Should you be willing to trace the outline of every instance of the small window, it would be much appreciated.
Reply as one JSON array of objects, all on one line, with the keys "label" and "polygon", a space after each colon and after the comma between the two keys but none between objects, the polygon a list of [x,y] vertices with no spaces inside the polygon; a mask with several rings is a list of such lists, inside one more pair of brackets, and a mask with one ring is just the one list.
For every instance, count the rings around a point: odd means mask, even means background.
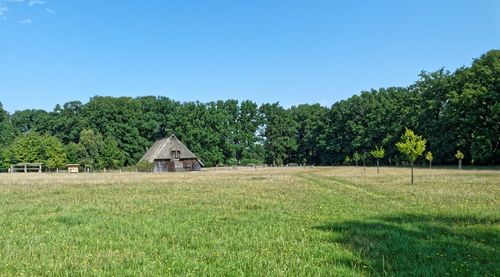
[{"label": "small window", "polygon": [[180,159],[180,151],[171,151],[171,155],[173,159]]}]

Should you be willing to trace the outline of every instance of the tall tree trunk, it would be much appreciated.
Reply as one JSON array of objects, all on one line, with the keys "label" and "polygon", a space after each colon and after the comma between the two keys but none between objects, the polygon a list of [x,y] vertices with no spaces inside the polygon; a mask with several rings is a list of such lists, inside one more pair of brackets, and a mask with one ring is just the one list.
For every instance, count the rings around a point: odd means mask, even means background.
[{"label": "tall tree trunk", "polygon": [[365,159],[363,159],[363,166],[365,172],[366,170],[365,163]]},{"label": "tall tree trunk", "polygon": [[413,186],[414,181],[413,170],[413,160],[411,163],[411,183]]},{"label": "tall tree trunk", "polygon": [[429,167],[431,170],[432,166],[432,161],[429,161]]},{"label": "tall tree trunk", "polygon": [[458,163],[459,170],[463,169],[462,168],[462,160],[460,159]]},{"label": "tall tree trunk", "polygon": [[377,159],[377,174],[379,174],[379,159]]}]

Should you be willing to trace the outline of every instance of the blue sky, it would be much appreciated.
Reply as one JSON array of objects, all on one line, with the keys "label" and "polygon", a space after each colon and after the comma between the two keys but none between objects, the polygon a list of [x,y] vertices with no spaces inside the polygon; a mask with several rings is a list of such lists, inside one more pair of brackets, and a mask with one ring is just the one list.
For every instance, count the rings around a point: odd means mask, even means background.
[{"label": "blue sky", "polygon": [[320,103],[328,106],[363,90],[391,86],[405,86],[417,80],[420,70],[432,71],[444,67],[452,70],[470,63],[486,51],[500,47],[500,1],[328,1],[228,0],[224,1],[154,0],[137,1],[45,0],[0,0],[0,101],[9,112],[29,108],[52,110],[54,106],[72,100],[87,102],[93,95],[127,96],[162,95],[181,101],[199,100],[204,102],[221,99],[250,99],[260,103],[278,101],[285,106],[303,103]]}]

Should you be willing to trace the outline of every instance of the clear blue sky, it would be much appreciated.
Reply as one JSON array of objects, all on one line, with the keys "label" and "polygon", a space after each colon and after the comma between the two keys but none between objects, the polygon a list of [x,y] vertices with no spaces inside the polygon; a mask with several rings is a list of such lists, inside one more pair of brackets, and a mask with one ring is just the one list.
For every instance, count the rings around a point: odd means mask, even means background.
[{"label": "clear blue sky", "polygon": [[93,95],[127,96],[161,95],[182,101],[199,100],[204,102],[221,99],[250,99],[259,103],[278,101],[285,106],[301,103],[318,103],[328,105],[364,90],[390,86],[405,86],[415,81],[420,70],[432,71],[443,67],[453,70],[472,61],[488,50],[500,47],[500,1],[400,1],[374,1],[212,0],[191,1],[187,0],[107,1],[95,0],[0,0],[0,101],[9,112],[29,108],[52,110],[54,106],[72,100],[87,102]]}]

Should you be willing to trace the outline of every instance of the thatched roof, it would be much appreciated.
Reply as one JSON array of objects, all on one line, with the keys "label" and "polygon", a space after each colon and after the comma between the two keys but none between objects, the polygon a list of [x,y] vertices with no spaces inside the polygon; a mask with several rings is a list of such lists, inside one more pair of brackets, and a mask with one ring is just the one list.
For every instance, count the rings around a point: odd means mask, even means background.
[{"label": "thatched roof", "polygon": [[204,164],[178,139],[173,133],[170,137],[162,139],[157,141],[152,145],[141,159],[140,161],[147,161],[152,163],[153,161],[158,159],[163,160],[167,160],[172,158],[172,151],[180,151],[180,159],[196,159],[202,165]]}]

